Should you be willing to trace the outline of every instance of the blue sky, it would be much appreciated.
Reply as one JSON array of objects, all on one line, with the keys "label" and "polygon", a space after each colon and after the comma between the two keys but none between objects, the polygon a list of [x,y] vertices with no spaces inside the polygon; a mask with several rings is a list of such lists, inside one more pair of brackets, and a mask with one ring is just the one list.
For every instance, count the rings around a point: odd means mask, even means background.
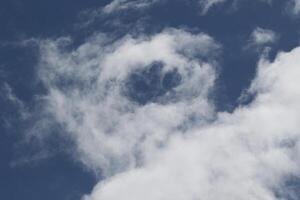
[{"label": "blue sky", "polygon": [[144,199],[159,200],[164,199],[181,200],[208,199],[283,199],[292,200],[299,199],[300,128],[298,122],[300,115],[299,75],[300,1],[296,0],[279,1],[273,0],[108,0],[69,1],[5,0],[0,2],[0,193],[0,199],[23,200],[55,199],[60,200],[133,200]]}]

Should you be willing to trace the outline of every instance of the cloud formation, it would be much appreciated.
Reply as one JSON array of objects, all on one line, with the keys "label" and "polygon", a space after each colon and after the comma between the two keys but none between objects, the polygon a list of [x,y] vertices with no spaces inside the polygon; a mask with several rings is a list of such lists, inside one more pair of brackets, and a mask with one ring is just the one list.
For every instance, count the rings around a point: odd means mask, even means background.
[{"label": "cloud formation", "polygon": [[132,1],[124,0],[114,0],[111,2],[103,8],[104,13],[110,13],[123,10],[130,9],[143,9],[153,5],[154,4],[160,2],[159,0],[136,0]]},{"label": "cloud formation", "polygon": [[278,38],[278,36],[274,31],[267,29],[265,29],[258,27],[252,33],[250,37],[251,42],[252,44],[260,46],[261,45],[271,44],[275,42]]},{"label": "cloud formation", "polygon": [[[104,175],[109,176],[124,170],[136,167],[153,155],[155,151],[165,145],[172,135],[180,134],[191,125],[188,120],[192,119],[204,123],[212,118],[213,107],[208,100],[216,75],[215,70],[208,58],[213,60],[220,47],[212,38],[204,34],[192,34],[185,31],[173,29],[168,29],[154,36],[142,36],[133,39],[130,35],[112,43],[107,36],[100,34],[88,40],[85,44],[74,50],[66,50],[69,39],[64,38],[54,41],[41,41],[40,77],[50,93],[46,96],[45,112],[49,113],[58,123],[63,124],[77,144],[81,160],[90,168],[96,170],[101,170]],[[140,97],[144,95],[142,87],[153,87],[153,95],[150,100],[144,103]],[[207,58],[207,62],[202,61],[203,57]]]},{"label": "cloud formation", "polygon": [[206,14],[209,10],[211,8],[215,5],[222,3],[223,3],[227,0],[199,0],[199,4],[200,4],[202,9],[201,13],[204,14]]},{"label": "cloud formation", "polygon": [[[163,200],[167,199],[180,200],[206,199],[210,200],[225,199],[260,199],[279,200],[280,188],[290,176],[297,176],[299,172],[300,100],[299,83],[300,70],[299,65],[300,48],[278,55],[273,63],[262,57],[258,65],[257,74],[248,91],[249,95],[255,95],[254,101],[248,105],[239,107],[232,113],[216,112],[211,98],[213,94],[215,81],[218,76],[216,57],[221,49],[220,45],[209,36],[201,33],[192,33],[177,29],[167,29],[153,36],[142,35],[138,37],[128,36],[115,41],[108,36],[100,33],[90,38],[82,45],[74,49],[69,46],[73,42],[68,38],[40,41],[40,54],[41,52],[39,75],[48,91],[44,104],[44,112],[62,126],[77,145],[76,157],[89,168],[102,173],[104,179],[97,184],[91,194],[82,198],[86,200]],[[139,99],[144,88],[149,86],[155,90],[149,101],[143,102]],[[259,33],[258,41],[266,41]]]},{"label": "cloud formation", "polygon": [[252,50],[256,51],[258,53],[263,53],[268,54],[274,44],[277,43],[280,38],[280,35],[275,32],[271,30],[258,27],[257,28],[253,30],[249,37],[248,43],[246,45],[244,49],[247,50],[251,49]]},{"label": "cloud formation", "polygon": [[[127,0],[113,0],[112,2],[107,5],[103,8],[103,12],[107,14],[124,10],[131,9],[141,9],[150,8],[148,7],[163,1],[155,0],[137,0],[133,1]],[[199,4],[201,11],[202,14],[206,14],[210,8],[214,6],[215,5],[225,2],[227,0],[196,0],[197,4]],[[194,2],[191,0],[187,0],[187,2]],[[167,0],[162,0],[165,1]]]},{"label": "cloud formation", "polygon": [[[139,10],[148,8],[156,4],[167,1],[168,0],[161,0],[163,1],[155,0],[136,0],[132,1],[128,0],[114,0],[111,2],[102,9],[103,13],[109,14],[130,9]],[[208,13],[214,6],[222,4],[226,2],[228,2],[228,0],[183,0],[190,3],[195,3],[199,5],[199,7],[200,13],[204,15]],[[298,0],[289,0],[285,3],[290,7],[289,12],[291,12],[294,16],[294,14],[298,15],[300,11],[300,1]],[[258,2],[267,3],[271,5],[273,2],[273,0],[258,0]],[[231,2],[239,2],[244,3],[240,0],[235,0]]]},{"label": "cloud formation", "polygon": [[[107,14],[111,14],[112,13],[126,10],[131,9],[139,10],[148,8],[156,4],[167,1],[169,0],[136,0],[132,1],[128,0],[114,0],[111,2],[103,8],[103,12]],[[200,13],[204,15],[207,14],[210,9],[217,5],[227,2],[227,0],[183,0],[189,3],[198,4],[200,12]],[[260,0],[258,1],[269,3],[273,0]],[[236,0],[239,1],[241,0]]]},{"label": "cloud formation", "polygon": [[299,172],[299,139],[300,95],[297,82],[300,71],[297,64],[299,60],[300,47],[288,53],[281,53],[272,64],[263,58],[259,64],[257,75],[248,92],[257,94],[255,99],[250,105],[238,108],[232,113],[218,113],[217,119],[210,124],[189,129],[186,133],[173,135],[169,143],[154,156],[147,160],[144,166],[119,174],[98,184],[91,195],[85,196],[83,200],[111,200],[124,199],[136,200],[140,199],[159,200],[167,199],[182,200],[205,199],[213,200],[222,199],[267,199],[271,200],[280,199],[281,187],[290,176],[297,176]]}]

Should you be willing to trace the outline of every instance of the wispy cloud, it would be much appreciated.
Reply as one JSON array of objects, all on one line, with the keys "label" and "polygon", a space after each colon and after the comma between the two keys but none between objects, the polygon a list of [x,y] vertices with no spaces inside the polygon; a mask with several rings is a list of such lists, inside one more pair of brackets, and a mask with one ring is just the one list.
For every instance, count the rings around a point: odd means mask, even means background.
[{"label": "wispy cloud", "polygon": [[149,7],[156,3],[163,1],[161,0],[136,0],[132,1],[126,0],[113,0],[113,1],[104,7],[103,10],[106,13],[110,13],[123,10],[132,9],[144,9]]},{"label": "wispy cloud", "polygon": [[202,9],[202,14],[206,14],[212,7],[218,4],[220,4],[226,2],[226,0],[199,0],[199,4],[201,5]]},{"label": "wispy cloud", "polygon": [[[140,10],[144,9],[149,8],[154,5],[162,2],[169,1],[167,0],[136,0],[132,1],[128,0],[113,0],[112,2],[105,6],[102,10],[104,13],[109,14],[130,9]],[[228,1],[229,0],[183,0],[189,3],[198,4],[199,8],[199,12],[204,15],[208,13],[210,9],[211,9],[215,6],[219,5]],[[258,1],[267,3],[271,4],[272,0],[258,0]],[[235,1],[239,1],[241,0],[237,0]]]},{"label": "wispy cloud", "polygon": [[278,37],[278,36],[274,31],[267,29],[265,29],[258,27],[252,33],[250,37],[251,44],[252,43],[256,45],[262,45],[271,44],[277,41]]},{"label": "wispy cloud", "polygon": [[[107,43],[107,37],[101,34],[91,38],[84,44],[74,51],[66,51],[63,46],[69,42],[64,39],[53,41],[45,41],[41,43],[40,78],[48,89],[49,93],[46,97],[45,111],[51,114],[61,124],[65,125],[66,131],[71,133],[71,137],[77,141],[80,158],[87,166],[96,170],[102,170],[104,174],[110,175],[136,166],[152,154],[153,150],[164,144],[172,134],[177,134],[179,126],[183,129],[189,126],[188,119],[200,120],[202,124],[213,116],[213,107],[208,100],[208,95],[213,85],[215,77],[214,67],[202,61],[200,57],[213,58],[220,48],[211,37],[203,34],[193,34],[180,30],[168,29],[154,36],[142,36],[138,38],[133,38],[129,35],[113,43]],[[128,92],[128,83],[132,74],[141,73],[146,70],[150,70],[157,61],[163,64],[162,70],[155,72],[159,82],[158,90],[163,89],[165,92],[158,96],[155,102],[141,105],[137,102],[132,101],[130,95],[138,95],[141,90],[130,88],[133,92]],[[181,85],[171,87],[165,86],[164,81],[170,79],[174,70],[180,75]],[[150,84],[145,81],[138,84]]]},{"label": "wispy cloud", "polygon": [[253,50],[258,52],[259,53],[263,53],[268,54],[269,50],[271,50],[272,46],[278,42],[280,38],[280,35],[273,31],[269,29],[266,29],[258,27],[257,28],[253,30],[249,37],[248,41],[244,49],[249,50]]},{"label": "wispy cloud", "polygon": [[[290,52],[279,54],[272,64],[264,58],[260,60],[256,77],[253,81],[248,92],[256,95],[254,101],[248,105],[237,108],[233,113],[216,112],[210,98],[212,94],[217,74],[216,52],[220,51],[220,45],[207,35],[200,33],[193,34],[179,29],[167,29],[153,36],[141,35],[137,37],[128,36],[110,43],[110,36],[98,34],[90,38],[83,45],[71,51],[67,46],[72,42],[69,38],[41,41],[39,75],[49,93],[45,96],[44,112],[62,126],[76,144],[76,157],[89,168],[102,173],[105,178],[96,186],[91,194],[84,197],[85,200],[138,200],[142,199],[149,200],[171,199],[175,200],[212,199],[279,199],[274,191],[280,191],[280,187],[290,175],[298,175],[299,157],[299,142],[300,95],[298,87],[300,71],[297,64],[300,53],[299,47]],[[163,89],[164,93],[158,93],[157,99],[142,103],[132,100],[131,95],[138,95],[141,90],[128,83],[133,77],[140,82],[134,82],[141,85],[155,84],[157,90]],[[171,77],[174,70],[180,77],[180,83],[166,88],[163,83],[167,76]],[[140,73],[146,73],[150,76],[154,75],[156,79],[138,78]],[[257,42],[266,41],[257,35]],[[128,87],[132,87],[133,92],[128,93]],[[157,68],[156,63],[161,63]]]},{"label": "wispy cloud", "polygon": [[[12,108],[11,113],[12,111],[19,114],[16,115],[19,116],[21,120],[24,120],[28,118],[30,114],[29,113],[25,105],[22,100],[18,98],[13,89],[7,82],[3,82],[1,86],[0,87],[0,99],[5,101],[7,103],[4,103],[8,105]],[[6,116],[3,116],[3,120],[6,120],[5,117]],[[8,121],[7,122],[8,124]]]},{"label": "wispy cloud", "polygon": [[142,167],[131,170],[115,176],[108,180],[99,183],[94,189],[91,195],[84,196],[84,200],[116,200],[121,198],[131,200],[143,199],[148,200],[158,199],[190,200],[200,198],[213,200],[222,199],[266,199],[273,200],[282,198],[276,194],[281,194],[281,187],[289,176],[298,176],[299,156],[299,125],[298,120],[300,116],[299,107],[300,94],[297,85],[300,72],[298,64],[300,49],[298,48],[288,53],[281,53],[273,63],[263,59],[259,62],[258,73],[249,90],[251,92],[257,93],[257,97],[250,105],[238,108],[232,113],[218,113],[216,121],[207,125],[189,129],[185,134],[173,134],[165,147],[155,152]]}]

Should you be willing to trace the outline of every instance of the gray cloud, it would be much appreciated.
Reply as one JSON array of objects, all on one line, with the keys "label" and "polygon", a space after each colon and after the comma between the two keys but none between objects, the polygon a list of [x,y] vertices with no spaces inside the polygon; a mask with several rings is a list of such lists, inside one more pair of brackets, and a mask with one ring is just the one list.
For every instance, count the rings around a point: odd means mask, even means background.
[{"label": "gray cloud", "polygon": [[297,15],[300,13],[300,1],[298,0],[290,0],[288,7],[289,7],[289,10],[292,14]]}]

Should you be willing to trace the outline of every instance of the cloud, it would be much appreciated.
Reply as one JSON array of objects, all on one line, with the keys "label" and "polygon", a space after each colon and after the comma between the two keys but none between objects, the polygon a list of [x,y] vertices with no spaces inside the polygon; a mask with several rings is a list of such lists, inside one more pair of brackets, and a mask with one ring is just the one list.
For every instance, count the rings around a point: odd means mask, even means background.
[{"label": "cloud", "polygon": [[[204,15],[208,13],[213,7],[218,5],[220,4],[224,4],[225,2],[229,2],[232,6],[236,6],[236,3],[244,3],[247,1],[237,0],[230,1],[226,0],[198,0],[198,2],[200,5],[201,9],[201,13]],[[274,0],[258,0],[258,2],[270,4],[272,4],[272,1]]]},{"label": "cloud", "polygon": [[[129,35],[119,40],[111,42],[109,37],[100,33],[86,41],[83,45],[73,50],[68,50],[69,38],[61,38],[55,41],[46,40],[40,42],[40,49],[41,55],[39,77],[48,90],[48,94],[45,98],[44,112],[60,124],[64,126],[77,145],[79,158],[86,166],[107,176],[133,168],[140,165],[156,151],[164,146],[172,135],[182,134],[183,131],[193,125],[189,123],[190,119],[198,121],[197,125],[204,124],[212,118],[214,108],[208,100],[216,77],[214,62],[215,54],[220,50],[220,46],[210,37],[202,33],[194,34],[182,30],[172,29],[167,29],[162,32],[153,36],[142,36],[135,38]],[[150,100],[142,103],[143,87],[155,88]],[[207,61],[202,61],[204,56]]]},{"label": "cloud", "polygon": [[222,199],[267,199],[271,200],[280,199],[281,187],[289,177],[299,175],[299,125],[298,120],[300,116],[300,93],[298,88],[300,71],[298,65],[300,47],[286,53],[280,53],[272,64],[263,58],[259,63],[257,75],[249,89],[250,93],[256,93],[256,98],[250,105],[237,108],[233,113],[217,113],[217,119],[212,123],[188,129],[184,134],[173,134],[166,146],[156,152],[154,156],[147,158],[143,166],[116,175],[106,180],[99,182],[90,195],[85,196],[83,200],[115,200],[120,199],[129,200],[160,200],[165,199],[182,200],[205,199],[211,200]]},{"label": "cloud", "polygon": [[113,0],[112,2],[107,5],[103,8],[104,13],[112,13],[118,11],[130,9],[144,9],[151,6],[156,3],[161,2],[158,0],[136,0],[132,1],[126,0]]},{"label": "cloud", "polygon": [[[2,114],[0,115],[1,121],[4,121],[9,127],[13,117],[10,116],[16,114],[20,118],[20,120],[24,120],[28,118],[30,114],[24,103],[15,93],[15,92],[11,86],[6,82],[2,82],[1,84],[0,91],[0,101],[3,101],[3,105],[6,105],[6,107],[7,108],[3,109],[3,117]],[[9,114],[7,113],[12,112]]]},{"label": "cloud", "polygon": [[257,28],[253,30],[253,31],[250,35],[250,37],[244,49],[247,50],[251,49],[252,50],[259,52],[257,53],[262,53],[267,55],[271,49],[272,45],[273,45],[279,40],[280,36],[275,32],[271,30],[267,29],[262,29],[264,28],[257,27]]},{"label": "cloud", "polygon": [[250,37],[251,37],[251,42],[256,45],[263,45],[275,43],[278,38],[278,36],[274,31],[267,29],[265,29],[258,27],[252,33]]},{"label": "cloud", "polygon": [[298,15],[300,12],[300,1],[298,0],[290,0],[289,3],[288,7],[289,7],[290,12],[294,15]]},{"label": "cloud", "polygon": [[[160,200],[164,199],[183,200],[206,199],[210,200],[223,199],[280,199],[281,187],[289,177],[299,175],[299,143],[300,93],[298,88],[300,71],[298,66],[300,53],[300,48],[278,55],[273,63],[262,57],[258,65],[257,74],[250,87],[248,93],[256,97],[250,105],[238,107],[233,113],[216,112],[211,99],[215,82],[218,76],[216,56],[221,49],[220,45],[209,36],[201,33],[192,33],[177,29],[167,29],[153,36],[143,35],[136,37],[129,35],[115,41],[108,36],[100,33],[90,38],[78,48],[71,48],[72,40],[68,38],[40,41],[40,54],[39,77],[49,92],[44,98],[43,112],[52,117],[43,120],[53,120],[65,128],[64,132],[75,141],[77,150],[74,157],[80,160],[86,167],[102,174],[104,178],[95,187],[91,194],[84,196],[83,200],[141,200]],[[154,88],[153,96],[146,101],[139,99],[145,88]],[[258,43],[269,40],[264,31],[258,31]]]},{"label": "cloud", "polygon": [[[132,1],[126,0],[113,0],[102,9],[102,13],[108,14],[112,14],[118,12],[131,9],[132,10],[143,10],[151,7],[152,6],[162,2],[169,1],[167,0],[160,1],[158,0],[136,0]],[[227,0],[185,0],[186,2],[199,4],[200,8],[199,9],[201,14],[205,15],[206,14],[214,7],[229,1]],[[298,15],[300,11],[300,1],[298,0],[288,0],[286,3],[288,4],[289,10],[293,15]],[[258,0],[258,2],[266,3],[271,5],[273,2],[273,0]],[[243,1],[239,0],[235,0],[234,3],[243,3]]]},{"label": "cloud", "polygon": [[[102,11],[107,14],[110,14],[124,10],[132,9],[139,10],[148,8],[156,4],[167,1],[169,0],[137,0],[133,1],[127,0],[113,0],[113,1],[104,7]],[[210,9],[217,5],[227,2],[229,0],[183,0],[189,3],[195,3],[199,5],[200,7],[199,6],[200,13],[204,15],[208,13]],[[273,0],[260,0],[258,1],[263,2],[271,4]],[[233,2],[238,2],[241,0],[237,0]]]},{"label": "cloud", "polygon": [[[113,1],[104,7],[103,10],[104,13],[109,14],[120,11],[124,10],[133,9],[143,9],[148,8],[158,3],[160,3],[163,1],[155,0],[137,0],[133,1],[125,0],[113,0]],[[215,5],[225,2],[227,0],[197,0],[196,2],[200,5],[202,14],[206,14],[210,8],[214,6]],[[194,2],[191,0],[187,0],[187,2]]]},{"label": "cloud", "polygon": [[300,1],[298,0],[294,0],[294,12],[296,13],[300,13]]},{"label": "cloud", "polygon": [[199,0],[199,4],[201,5],[202,9],[202,14],[206,14],[209,10],[210,9],[214,6],[221,3],[223,3],[227,0]]}]

